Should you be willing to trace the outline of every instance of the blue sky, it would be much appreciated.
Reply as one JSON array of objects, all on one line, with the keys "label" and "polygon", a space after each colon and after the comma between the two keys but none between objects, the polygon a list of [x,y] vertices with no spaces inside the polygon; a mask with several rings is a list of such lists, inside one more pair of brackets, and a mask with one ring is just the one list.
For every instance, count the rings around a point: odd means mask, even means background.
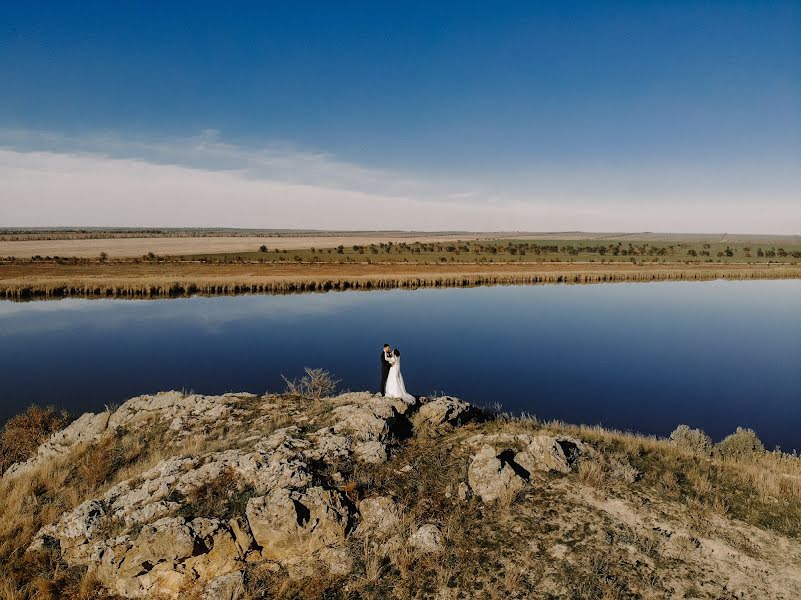
[{"label": "blue sky", "polygon": [[[85,224],[346,227],[457,228],[732,231],[801,232],[801,2],[595,2],[536,3],[390,2],[208,4],[200,3],[4,3],[0,9],[0,167],[6,175],[8,207],[0,207],[0,225],[79,224],[53,221],[80,218]],[[166,184],[180,200],[137,207],[137,194],[160,197]],[[222,194],[240,208],[242,215],[223,215],[210,208]],[[32,173],[63,174],[66,168],[74,176],[48,189]],[[181,181],[195,177],[210,178],[202,196]],[[300,213],[276,195],[292,198],[301,191]],[[150,187],[132,190],[130,178],[152,180]]]}]

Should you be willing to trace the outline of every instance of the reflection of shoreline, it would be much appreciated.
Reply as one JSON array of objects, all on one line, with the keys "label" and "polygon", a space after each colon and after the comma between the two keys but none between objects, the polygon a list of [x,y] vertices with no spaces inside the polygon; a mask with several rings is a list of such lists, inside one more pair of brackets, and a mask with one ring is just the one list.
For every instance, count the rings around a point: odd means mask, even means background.
[{"label": "reflection of shoreline", "polygon": [[485,265],[356,264],[331,266],[293,265],[279,266],[252,264],[230,265],[166,265],[163,269],[143,270],[127,263],[111,263],[98,272],[79,268],[58,268],[45,270],[34,267],[5,266],[0,269],[0,298],[19,301],[42,299],[83,298],[151,299],[197,296],[216,296],[254,294],[292,294],[313,292],[489,286],[496,285],[579,284],[629,282],[682,281],[703,281],[723,279],[801,279],[801,267],[793,265],[702,265],[664,264],[646,265],[578,263],[542,263],[534,266],[509,264]]}]

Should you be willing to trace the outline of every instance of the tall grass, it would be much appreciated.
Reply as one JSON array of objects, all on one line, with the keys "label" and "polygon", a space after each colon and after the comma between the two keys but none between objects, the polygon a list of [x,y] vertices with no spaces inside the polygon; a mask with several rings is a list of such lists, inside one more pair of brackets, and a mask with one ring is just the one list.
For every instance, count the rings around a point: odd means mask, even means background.
[{"label": "tall grass", "polygon": [[142,299],[202,295],[279,294],[357,290],[434,288],[443,287],[467,287],[501,285],[576,284],[624,282],[690,281],[728,279],[801,279],[801,267],[722,268],[688,267],[684,268],[659,266],[623,269],[588,267],[584,269],[503,271],[499,264],[497,272],[469,272],[469,264],[464,273],[452,272],[458,268],[451,266],[449,272],[435,273],[423,272],[418,275],[396,275],[384,273],[369,275],[314,276],[305,274],[301,266],[297,275],[275,276],[252,274],[208,276],[197,275],[109,277],[102,276],[62,278],[58,277],[29,277],[0,280],[0,298],[19,301],[34,299],[55,299],[68,297]]}]

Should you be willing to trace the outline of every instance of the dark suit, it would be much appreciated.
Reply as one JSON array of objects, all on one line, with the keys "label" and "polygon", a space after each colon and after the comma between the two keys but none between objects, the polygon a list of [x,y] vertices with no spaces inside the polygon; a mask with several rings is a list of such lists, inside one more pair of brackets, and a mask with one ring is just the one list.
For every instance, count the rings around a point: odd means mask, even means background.
[{"label": "dark suit", "polygon": [[386,359],[390,356],[386,352],[382,350],[380,357],[381,367],[381,372],[380,391],[381,395],[385,395],[386,384],[391,366]]}]

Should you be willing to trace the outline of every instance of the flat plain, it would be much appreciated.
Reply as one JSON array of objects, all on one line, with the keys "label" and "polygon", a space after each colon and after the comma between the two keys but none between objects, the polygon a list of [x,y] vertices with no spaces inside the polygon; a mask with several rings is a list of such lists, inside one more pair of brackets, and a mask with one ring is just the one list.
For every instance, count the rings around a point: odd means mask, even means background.
[{"label": "flat plain", "polygon": [[0,296],[11,299],[54,298],[71,296],[102,297],[164,297],[195,294],[274,293],[359,289],[547,283],[574,283],[743,278],[801,278],[801,236],[787,236],[672,234],[509,233],[319,232],[287,232],[198,230],[116,231],[0,231]]}]

